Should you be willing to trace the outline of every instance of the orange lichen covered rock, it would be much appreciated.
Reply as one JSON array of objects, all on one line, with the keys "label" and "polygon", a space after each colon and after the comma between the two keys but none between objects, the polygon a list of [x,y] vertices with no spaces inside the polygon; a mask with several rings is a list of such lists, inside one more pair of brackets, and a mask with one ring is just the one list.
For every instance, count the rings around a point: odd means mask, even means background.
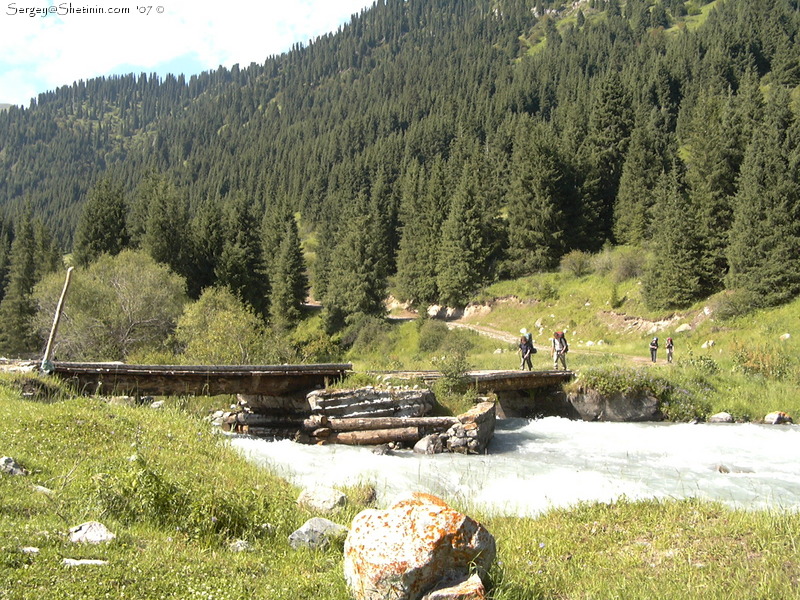
[{"label": "orange lichen covered rock", "polygon": [[495,558],[496,550],[494,538],[480,523],[452,509],[442,500],[434,496],[417,493],[396,502],[388,510],[364,510],[355,517],[344,547],[344,575],[355,600],[418,600],[446,580],[454,581],[467,579],[471,568],[484,576]]}]

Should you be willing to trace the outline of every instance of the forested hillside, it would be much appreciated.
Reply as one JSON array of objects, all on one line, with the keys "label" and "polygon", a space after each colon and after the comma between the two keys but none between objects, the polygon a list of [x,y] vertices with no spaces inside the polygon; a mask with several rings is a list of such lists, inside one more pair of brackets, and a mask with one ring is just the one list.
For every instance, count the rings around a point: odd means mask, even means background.
[{"label": "forested hillside", "polygon": [[[608,243],[635,245],[652,256],[642,283],[653,308],[676,308],[728,287],[742,307],[780,303],[800,292],[800,3],[796,0],[592,0],[567,3],[556,0],[384,0],[356,16],[338,31],[261,63],[191,77],[126,76],[80,82],[41,95],[31,107],[0,111],[0,266],[6,299],[14,288],[31,289],[35,276],[28,267],[26,284],[12,284],[26,255],[52,253],[45,230],[83,266],[102,254],[138,247],[186,278],[190,297],[215,284],[228,286],[258,314],[289,327],[309,282],[334,326],[353,314],[380,314],[387,291],[414,303],[464,304],[486,282],[555,268],[568,252],[596,252]],[[25,231],[40,231],[39,241],[16,242]]]}]

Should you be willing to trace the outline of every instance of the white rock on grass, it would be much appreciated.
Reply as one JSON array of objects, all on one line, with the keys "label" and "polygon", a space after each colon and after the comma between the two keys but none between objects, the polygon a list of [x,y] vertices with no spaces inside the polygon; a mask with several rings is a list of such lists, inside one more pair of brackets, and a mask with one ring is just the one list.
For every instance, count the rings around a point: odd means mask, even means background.
[{"label": "white rock on grass", "polygon": [[347,499],[345,495],[340,491],[333,488],[319,486],[302,490],[297,500],[297,504],[312,511],[327,513],[333,512],[346,505]]},{"label": "white rock on grass", "polygon": [[344,538],[348,532],[347,528],[331,521],[320,517],[315,517],[307,521],[297,530],[292,533],[289,537],[290,546],[294,549],[305,547],[313,549],[323,549],[328,547],[334,539]]},{"label": "white rock on grass", "polygon": [[64,558],[62,564],[66,566],[72,567],[77,566],[101,566],[108,565],[108,561],[104,560],[94,559],[78,559]]},{"label": "white rock on grass", "polygon": [[116,538],[116,535],[108,530],[103,524],[95,521],[89,521],[70,529],[70,541],[74,543],[84,543],[97,544],[109,542]]}]

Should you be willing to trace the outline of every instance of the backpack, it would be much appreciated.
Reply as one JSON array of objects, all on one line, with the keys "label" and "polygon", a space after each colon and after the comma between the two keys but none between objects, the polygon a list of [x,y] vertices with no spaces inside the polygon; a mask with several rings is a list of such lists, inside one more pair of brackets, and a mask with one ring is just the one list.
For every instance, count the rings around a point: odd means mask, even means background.
[{"label": "backpack", "polygon": [[562,342],[563,348],[563,352],[566,353],[569,349],[569,347],[564,333],[560,331],[558,331],[554,333],[554,339],[563,341]]}]

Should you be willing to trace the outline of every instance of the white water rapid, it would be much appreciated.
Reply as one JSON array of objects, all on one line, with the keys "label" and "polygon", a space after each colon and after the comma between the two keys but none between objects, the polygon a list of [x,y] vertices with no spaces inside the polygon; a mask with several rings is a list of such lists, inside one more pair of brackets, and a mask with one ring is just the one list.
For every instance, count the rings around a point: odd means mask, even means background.
[{"label": "white water rapid", "polygon": [[390,455],[376,455],[369,447],[309,446],[286,441],[271,442],[247,437],[232,437],[232,445],[250,459],[302,487],[349,485],[368,482],[375,486],[381,506],[403,491],[427,491],[464,507],[473,507],[495,515],[533,516],[553,507],[567,507],[581,501],[610,502],[622,497],[629,499],[695,497],[719,501],[734,508],[793,510],[800,508],[800,426],[775,426],[747,424],[590,423],[551,417],[532,421],[517,419],[499,420],[487,456],[416,455],[407,450]]}]

